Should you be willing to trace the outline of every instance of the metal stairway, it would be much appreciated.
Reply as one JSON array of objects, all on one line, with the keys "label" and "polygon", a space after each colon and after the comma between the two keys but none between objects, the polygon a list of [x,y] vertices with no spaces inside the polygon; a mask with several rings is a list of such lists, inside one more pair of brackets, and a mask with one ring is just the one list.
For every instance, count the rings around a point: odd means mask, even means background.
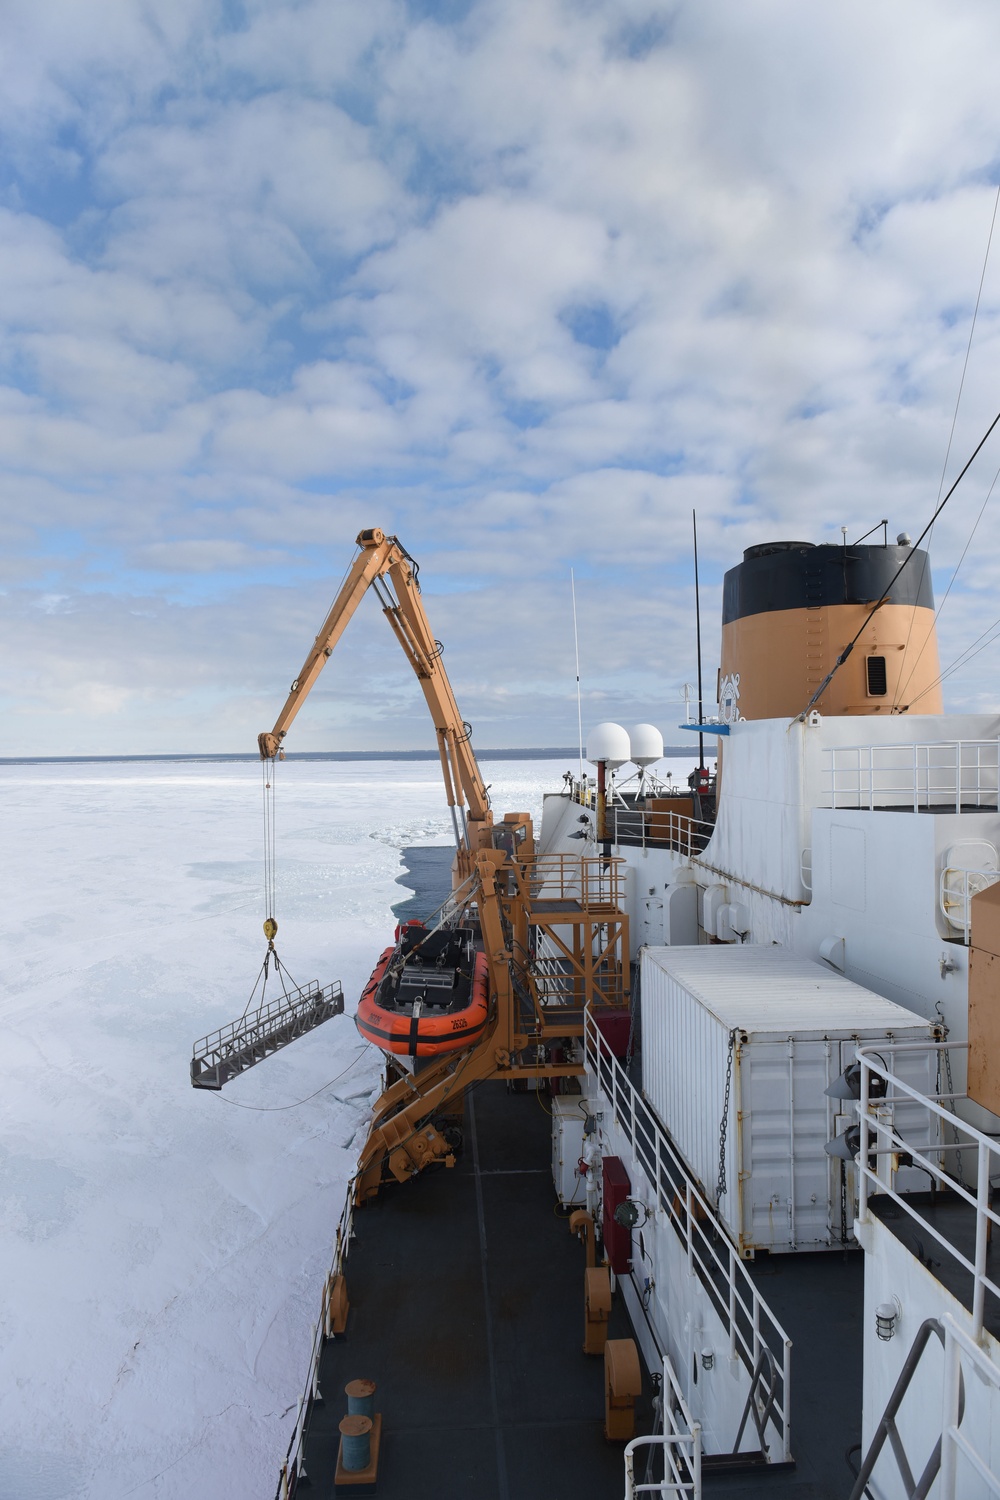
[{"label": "metal stairway", "polygon": [[332,1017],[343,1013],[344,999],[341,984],[337,981],[323,988],[314,982],[291,990],[194,1043],[191,1065],[191,1083],[196,1088],[220,1090],[226,1082]]}]

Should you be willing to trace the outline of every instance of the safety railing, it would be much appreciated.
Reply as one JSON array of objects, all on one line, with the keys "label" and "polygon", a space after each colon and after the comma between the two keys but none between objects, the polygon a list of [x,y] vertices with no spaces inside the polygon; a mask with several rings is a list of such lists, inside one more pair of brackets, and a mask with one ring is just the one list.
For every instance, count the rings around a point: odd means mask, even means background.
[{"label": "safety railing", "polygon": [[903,808],[915,811],[943,810],[960,812],[998,809],[998,739],[883,745],[836,746],[825,749],[825,805],[832,808],[873,810]]},{"label": "safety railing", "polygon": [[[531,972],[540,1003],[552,1005],[583,1004],[582,977],[566,958],[558,955],[549,955],[540,950],[531,963]],[[541,950],[546,941],[543,934],[539,941],[539,949]]]},{"label": "safety railing", "polygon": [[584,909],[620,907],[625,889],[625,862],[619,858],[604,859],[598,856],[581,856],[573,854],[552,854],[522,862],[518,867],[522,888],[531,901],[553,901],[574,902]]},{"label": "safety railing", "polygon": [[[1000,1392],[1000,1365],[946,1313],[940,1318],[927,1318],[920,1326],[855,1481],[849,1500],[865,1500],[873,1493],[869,1486],[887,1443],[907,1500],[934,1494],[937,1500],[971,1500],[971,1496],[1000,1496],[1000,1477],[991,1464],[991,1421],[970,1422],[963,1428],[967,1392],[978,1385],[989,1392],[988,1407],[993,1407]],[[911,1385],[920,1378],[922,1358],[932,1336],[936,1336],[943,1347],[939,1427],[940,1433],[919,1476],[914,1478],[908,1453],[895,1419]],[[920,1409],[927,1414],[934,1410],[933,1393],[925,1389]],[[929,1419],[920,1426],[920,1449],[925,1452]],[[965,1381],[965,1361],[978,1377],[976,1382]]]},{"label": "safety railing", "polygon": [[1000,880],[1000,871],[993,869],[958,867],[946,867],[940,873],[939,904],[942,915],[961,937],[966,945],[971,944],[972,914],[972,898],[983,890]]},{"label": "safety railing", "polygon": [[337,1228],[333,1259],[323,1287],[319,1322],[313,1325],[313,1336],[305,1387],[299,1401],[296,1421],[279,1477],[275,1500],[293,1500],[300,1477],[304,1477],[303,1456],[309,1418],[314,1404],[320,1397],[319,1380],[320,1364],[325,1343],[332,1334],[333,1296],[336,1279],[343,1274],[353,1227],[354,1179],[348,1185],[346,1199]]},{"label": "safety railing", "polygon": [[651,810],[614,805],[607,808],[605,828],[608,840],[617,844],[636,847],[668,848],[689,856],[703,852],[714,830],[714,824],[694,818],[691,814],[665,810]]},{"label": "safety railing", "polygon": [[[701,1461],[701,1424],[694,1421],[685,1401],[671,1361],[664,1355],[660,1393],[657,1404],[661,1407],[662,1431],[632,1439],[625,1447],[625,1500],[644,1494],[664,1497],[688,1497],[692,1500],[701,1500],[702,1490]],[[647,1455],[646,1476],[641,1483],[636,1478],[637,1454],[644,1449]],[[662,1479],[648,1479],[649,1461],[655,1455],[661,1459]]]},{"label": "safety railing", "polygon": [[768,1419],[779,1446],[781,1461],[790,1461],[791,1340],[758,1292],[736,1248],[719,1223],[714,1207],[705,1197],[651,1109],[638,1094],[588,1012],[584,1032],[585,1062],[645,1176],[658,1206],[679,1237],[685,1249],[689,1271],[700,1279],[729,1340],[729,1357],[740,1360],[752,1380],[760,1365],[763,1351],[769,1349],[777,1364],[778,1376]]},{"label": "safety railing", "polygon": [[[971,1278],[972,1337],[978,1340],[983,1332],[986,1296],[1000,1300],[1000,1287],[987,1272],[987,1257],[993,1226],[1000,1226],[1000,1216],[991,1205],[991,1179],[1000,1175],[1000,1142],[975,1129],[954,1112],[954,1103],[963,1096],[949,1093],[925,1095],[894,1073],[888,1061],[902,1054],[929,1051],[944,1054],[968,1047],[968,1043],[879,1043],[878,1052],[861,1048],[857,1054],[860,1064],[859,1219],[863,1224],[869,1217],[869,1198],[875,1194],[887,1197],[921,1227],[921,1234],[936,1242]],[[902,1158],[927,1173],[933,1186],[948,1190],[951,1200],[966,1204],[974,1220],[974,1251],[971,1259],[947,1233],[945,1225],[922,1212],[923,1204],[910,1195],[895,1191],[894,1170]],[[928,1139],[937,1142],[920,1149],[909,1132],[904,1139],[893,1123],[894,1106],[906,1101],[919,1105],[929,1118]],[[966,1172],[975,1172],[975,1190],[966,1185]]]},{"label": "safety railing", "polygon": [[[994,1396],[1000,1391],[1000,1369],[977,1342],[961,1329],[950,1314],[941,1319],[945,1332],[945,1376],[942,1388],[942,1443],[939,1500],[963,1500],[971,1493],[968,1486],[969,1468],[980,1477],[993,1497],[1000,1497],[1000,1477],[992,1467],[989,1457],[991,1428],[988,1423],[977,1429],[959,1431],[963,1355],[987,1388],[992,1386]],[[960,1462],[964,1457],[967,1467]]]},{"label": "safety railing", "polygon": [[628,944],[623,939],[593,954],[589,963],[580,954],[571,958],[543,931],[538,934],[535,956],[529,961],[528,970],[538,1002],[544,1011],[554,1007],[574,1007],[581,1010],[588,1001],[595,1009],[607,1008],[620,1009],[628,1005],[624,951]]},{"label": "safety railing", "polygon": [[[671,797],[660,798],[661,806],[650,808],[619,801],[616,794],[607,798],[605,817],[605,833],[608,842],[631,847],[669,848],[688,856],[703,852],[714,831],[714,823],[696,818],[691,814],[662,807],[663,801],[670,801]],[[592,785],[574,781],[570,794],[573,801],[586,808],[596,808],[596,794]],[[685,800],[681,794],[677,800]]]},{"label": "safety railing", "polygon": [[331,1018],[343,1013],[344,999],[340,981],[321,988],[316,980],[310,984],[287,991],[272,1001],[260,1003],[256,1009],[195,1042],[190,1068],[192,1086],[219,1091],[226,1082]]}]

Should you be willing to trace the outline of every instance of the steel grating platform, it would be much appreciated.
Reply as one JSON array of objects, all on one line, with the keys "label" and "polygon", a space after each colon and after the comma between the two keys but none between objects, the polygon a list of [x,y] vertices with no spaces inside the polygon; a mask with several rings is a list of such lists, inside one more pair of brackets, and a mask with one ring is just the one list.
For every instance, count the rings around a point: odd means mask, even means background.
[{"label": "steel grating platform", "polygon": [[194,1043],[191,1065],[191,1083],[195,1087],[219,1091],[226,1082],[343,1011],[344,999],[340,982],[335,982],[322,988],[315,982],[286,992],[279,997]]}]

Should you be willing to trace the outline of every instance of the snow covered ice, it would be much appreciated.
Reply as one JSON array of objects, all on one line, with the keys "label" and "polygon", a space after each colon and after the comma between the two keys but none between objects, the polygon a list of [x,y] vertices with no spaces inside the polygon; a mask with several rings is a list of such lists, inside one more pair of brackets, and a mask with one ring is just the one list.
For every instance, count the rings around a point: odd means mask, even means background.
[{"label": "snow covered ice", "polygon": [[[261,767],[250,762],[4,765],[6,872],[0,1115],[0,1253],[4,1291],[0,1326],[0,1500],[115,1500],[202,1496],[220,1500],[270,1500],[292,1428],[337,1219],[378,1084],[381,1056],[363,1045],[349,1016],[336,1018],[214,1094],[191,1090],[188,1067],[193,1040],[241,1014],[264,955]],[[288,762],[276,767],[278,951],[295,982],[342,980],[349,1013],[391,930],[402,846],[451,842],[451,826],[436,762]],[[540,811],[542,790],[559,787],[562,763],[549,761],[484,763],[496,810]]]}]

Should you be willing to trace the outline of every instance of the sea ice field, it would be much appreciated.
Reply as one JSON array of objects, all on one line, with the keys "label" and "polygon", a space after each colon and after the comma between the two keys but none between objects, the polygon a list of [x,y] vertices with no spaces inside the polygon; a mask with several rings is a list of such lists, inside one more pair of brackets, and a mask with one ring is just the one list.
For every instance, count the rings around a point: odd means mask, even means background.
[{"label": "sea ice field", "polygon": [[[304,1382],[312,1329],[347,1183],[378,1089],[381,1055],[360,1041],[350,1014],[334,1019],[215,1093],[191,1089],[188,1068],[193,1041],[242,1013],[265,956],[261,766],[223,761],[0,765],[5,815],[6,880],[0,1052],[0,1500],[115,1500],[202,1496],[220,1500],[272,1500]],[[405,898],[400,851],[407,846],[451,843],[451,824],[435,761],[288,761],[275,768],[277,950],[294,982],[342,980],[349,1014],[393,926],[391,903]],[[566,764],[550,760],[483,762],[495,809],[540,812],[543,790],[558,790]]]}]

